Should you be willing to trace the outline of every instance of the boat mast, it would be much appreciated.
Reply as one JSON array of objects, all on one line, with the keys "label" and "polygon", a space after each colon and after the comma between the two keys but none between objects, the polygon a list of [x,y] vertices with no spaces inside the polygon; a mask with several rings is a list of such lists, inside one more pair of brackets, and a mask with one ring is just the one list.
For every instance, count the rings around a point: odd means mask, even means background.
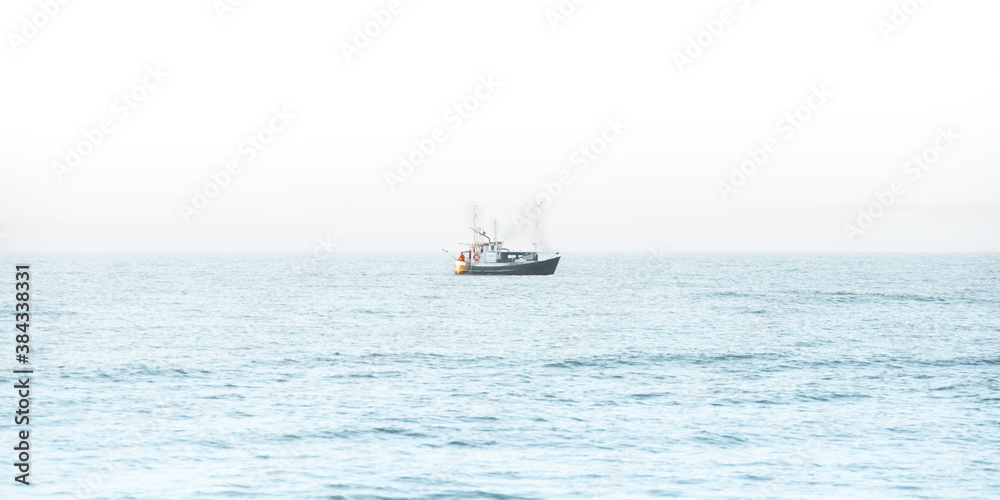
[{"label": "boat mast", "polygon": [[473,244],[472,242],[473,247],[478,244],[478,239],[479,237],[476,223],[477,213],[477,205],[473,205],[473,219],[472,228],[474,235],[473,240]]},{"label": "boat mast", "polygon": [[538,232],[538,211],[541,205],[540,203],[537,203],[535,207],[534,216],[534,234],[533,247],[537,253],[539,249]]}]

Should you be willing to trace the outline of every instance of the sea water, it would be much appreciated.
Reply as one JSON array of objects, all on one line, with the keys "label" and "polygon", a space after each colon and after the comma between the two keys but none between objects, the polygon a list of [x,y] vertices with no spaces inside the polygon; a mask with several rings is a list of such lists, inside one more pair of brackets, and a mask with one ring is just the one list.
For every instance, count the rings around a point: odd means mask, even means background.
[{"label": "sea water", "polygon": [[[1,498],[831,498],[999,498],[1000,481],[1000,255],[866,255],[564,254],[555,276],[454,276],[452,262],[443,254],[342,254],[327,255],[88,255],[6,256],[4,308],[13,312],[15,263],[31,264],[31,487],[14,485],[13,377],[8,374],[0,435],[7,478],[0,481]],[[3,342],[13,367],[13,332]]]}]

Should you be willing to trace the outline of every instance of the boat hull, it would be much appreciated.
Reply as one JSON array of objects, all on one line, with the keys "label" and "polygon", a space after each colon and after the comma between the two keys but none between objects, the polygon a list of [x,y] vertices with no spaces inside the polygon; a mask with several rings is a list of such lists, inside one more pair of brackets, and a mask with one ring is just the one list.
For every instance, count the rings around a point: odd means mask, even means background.
[{"label": "boat hull", "polygon": [[470,265],[465,262],[457,262],[455,268],[455,275],[553,275],[561,257],[558,256],[553,258],[541,261],[509,264],[496,266],[490,265]]}]

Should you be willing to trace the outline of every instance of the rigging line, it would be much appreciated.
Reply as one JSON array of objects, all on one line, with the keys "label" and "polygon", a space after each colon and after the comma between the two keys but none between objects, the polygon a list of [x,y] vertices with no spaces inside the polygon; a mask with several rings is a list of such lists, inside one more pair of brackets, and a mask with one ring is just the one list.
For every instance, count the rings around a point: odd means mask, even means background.
[{"label": "rigging line", "polygon": [[520,228],[527,220],[526,218],[525,221],[523,221],[512,229],[501,241],[506,241],[508,237]]},{"label": "rigging line", "polygon": [[465,245],[465,239],[468,235],[469,233],[469,229],[467,229],[467,230],[463,232],[463,234],[459,244],[461,245]]},{"label": "rigging line", "polygon": [[[506,240],[510,235],[516,231],[527,222],[529,221],[529,219],[522,217],[523,220],[516,226],[506,235],[502,241]],[[537,216],[537,212],[533,220],[536,223],[538,219]]]}]

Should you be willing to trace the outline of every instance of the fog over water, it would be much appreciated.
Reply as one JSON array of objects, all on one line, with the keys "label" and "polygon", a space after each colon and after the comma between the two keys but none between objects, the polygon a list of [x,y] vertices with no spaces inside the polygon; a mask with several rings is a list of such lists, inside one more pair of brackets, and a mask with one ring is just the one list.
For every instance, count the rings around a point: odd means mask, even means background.
[{"label": "fog over water", "polygon": [[[333,235],[344,251],[433,251],[454,244],[476,203],[508,233],[515,215],[538,200],[546,201],[545,228],[551,244],[565,250],[644,251],[651,246],[683,251],[1000,251],[997,196],[1000,124],[1000,35],[994,25],[1000,5],[992,1],[934,2],[850,0],[820,5],[789,0],[698,2],[505,2],[503,6],[464,2],[267,3],[190,0],[150,6],[122,0],[43,7],[31,0],[17,0],[0,6],[7,47],[1,51],[0,108],[0,251],[312,251],[316,239]],[[954,140],[938,141],[942,130]]]}]

